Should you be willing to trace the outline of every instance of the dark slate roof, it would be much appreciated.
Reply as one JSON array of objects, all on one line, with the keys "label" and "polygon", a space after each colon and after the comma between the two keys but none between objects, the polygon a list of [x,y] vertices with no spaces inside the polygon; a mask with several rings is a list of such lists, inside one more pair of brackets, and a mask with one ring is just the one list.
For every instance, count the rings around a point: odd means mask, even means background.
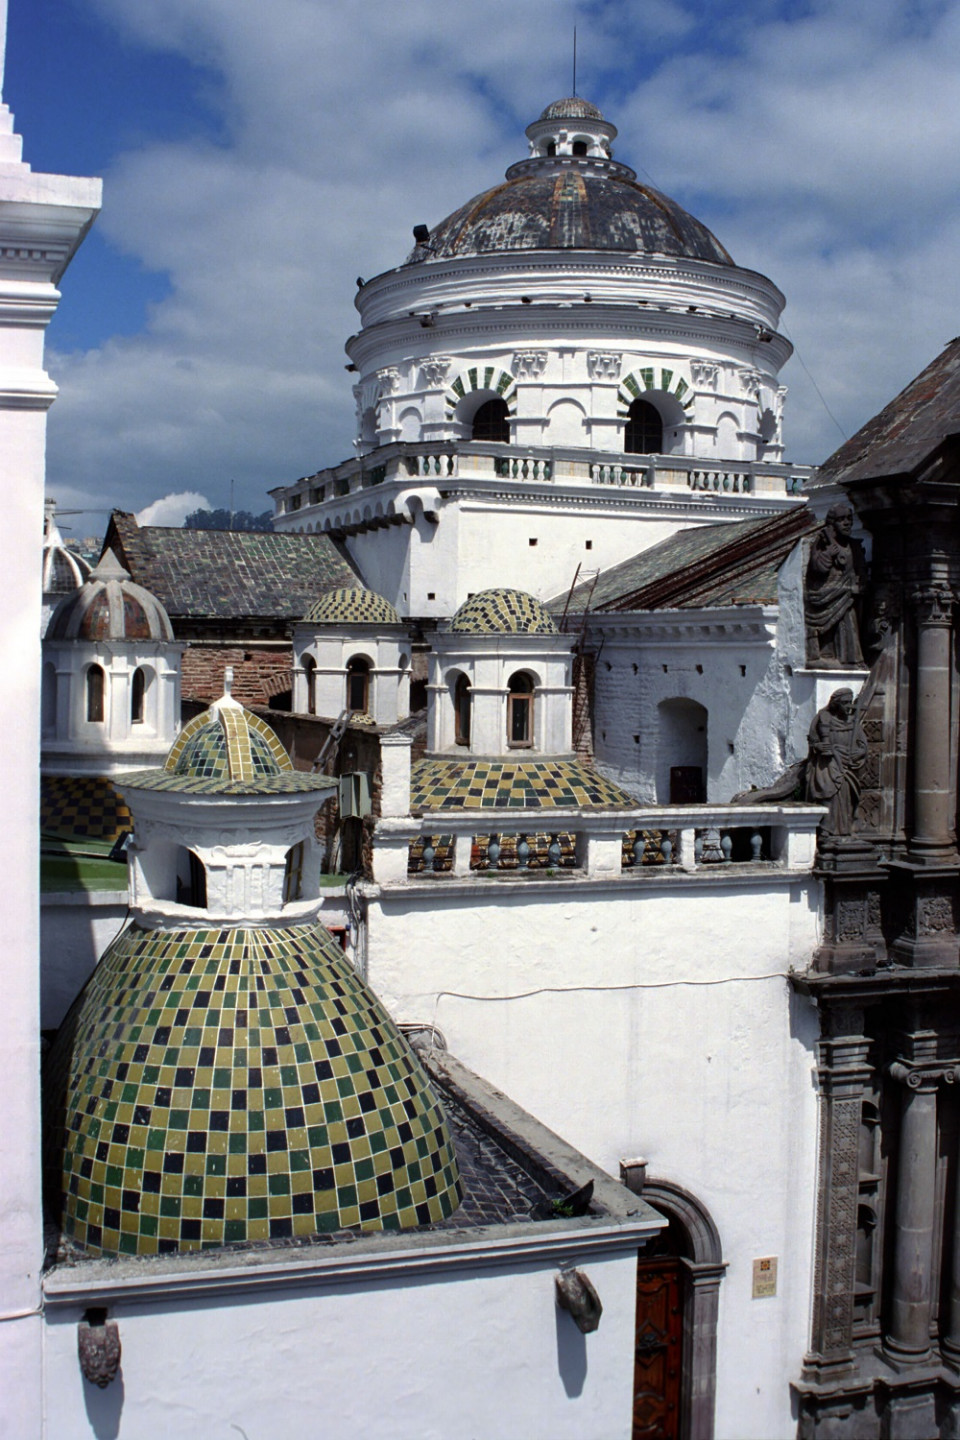
[{"label": "dark slate roof", "polygon": [[335,586],[354,587],[360,581],[357,573],[329,536],[291,533],[197,530],[138,525],[133,515],[114,510],[105,540],[137,583],[158,597],[173,621],[189,620],[259,618],[296,623],[323,592]]},{"label": "dark slate roof", "polygon": [[[569,613],[637,610],[776,603],[778,571],[795,544],[817,524],[805,506],[771,519],[726,522],[686,529],[601,574],[591,594],[591,581],[578,586],[569,599]],[[550,602],[549,609],[559,615],[567,604],[567,596],[562,595]]]},{"label": "dark slate roof", "polygon": [[600,161],[564,163],[545,158],[537,163],[524,162],[522,175],[510,172],[504,182],[473,198],[430,230],[429,245],[418,245],[407,259],[407,264],[509,251],[577,249],[652,253],[686,257],[730,266],[734,261],[712,233],[673,200],[631,177],[625,166],[605,168]]},{"label": "dark slate roof", "polygon": [[846,482],[910,474],[948,439],[960,437],[960,338],[955,338],[909,385],[819,467],[815,483]]}]

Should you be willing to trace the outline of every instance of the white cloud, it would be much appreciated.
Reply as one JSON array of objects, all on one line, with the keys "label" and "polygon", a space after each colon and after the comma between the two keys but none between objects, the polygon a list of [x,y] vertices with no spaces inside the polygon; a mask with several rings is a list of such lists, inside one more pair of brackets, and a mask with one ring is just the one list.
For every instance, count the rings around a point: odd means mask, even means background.
[{"label": "white cloud", "polygon": [[[628,0],[477,0],[468,32],[438,0],[272,0],[268,24],[259,0],[98,0],[99,11],[130,40],[181,53],[216,70],[221,80],[207,98],[222,109],[224,133],[218,143],[154,144],[120,155],[108,174],[100,228],[114,245],[169,275],[170,291],[139,335],[113,338],[92,352],[48,357],[62,393],[50,416],[50,485],[56,493],[132,508],[170,490],[204,489],[214,506],[228,504],[231,479],[238,508],[263,509],[267,489],[351,454],[354,419],[343,344],[357,323],[354,281],[402,262],[416,222],[431,224],[497,179],[525,149],[523,126],[569,86],[571,26],[580,23],[580,90],[601,105],[620,128],[618,152],[711,226],[739,263],[767,273],[788,295],[788,331],[847,433],[884,404],[960,327],[960,202],[951,181],[960,140],[955,78],[960,60],[960,0],[813,0],[801,10],[783,0],[756,0],[745,26],[742,7],[665,0],[640,10]],[[796,359],[786,367],[788,443],[793,459],[821,459],[841,440]]]},{"label": "white cloud", "polygon": [[147,525],[181,527],[189,514],[199,509],[211,509],[209,502],[201,493],[188,491],[167,495],[155,500],[137,513],[135,518],[140,525]]}]

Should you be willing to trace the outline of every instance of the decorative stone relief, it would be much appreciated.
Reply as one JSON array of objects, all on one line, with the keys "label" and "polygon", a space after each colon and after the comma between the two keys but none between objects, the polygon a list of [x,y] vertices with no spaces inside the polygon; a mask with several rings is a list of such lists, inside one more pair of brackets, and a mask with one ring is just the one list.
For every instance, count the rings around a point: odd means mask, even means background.
[{"label": "decorative stone relief", "polygon": [[717,362],[700,359],[693,359],[690,363],[691,373],[694,385],[700,389],[717,389],[719,379],[720,367]]},{"label": "decorative stone relief", "polygon": [[615,381],[619,379],[621,369],[622,357],[620,353],[610,352],[592,352],[587,352],[587,368],[591,379],[602,381]]},{"label": "decorative stone relief", "polygon": [[825,1301],[823,1349],[827,1351],[845,1349],[851,1344],[852,1334],[857,1210],[859,1197],[859,1170],[858,1166],[861,1101],[857,1100],[833,1100],[830,1129],[831,1139],[829,1160],[830,1182],[826,1219],[828,1241],[824,1279]]},{"label": "decorative stone relief", "polygon": [[758,371],[749,367],[742,367],[740,371],[740,378],[743,391],[753,400],[758,402],[762,385],[762,376]]},{"label": "decorative stone relief", "polygon": [[445,383],[452,361],[451,357],[438,355],[420,362],[420,370],[425,384],[432,387],[442,387]]},{"label": "decorative stone relief", "polygon": [[394,394],[399,388],[401,380],[400,370],[396,367],[385,367],[377,372],[378,390],[378,398],[382,400]]},{"label": "decorative stone relief", "polygon": [[847,942],[856,941],[862,938],[864,927],[864,903],[860,900],[842,900],[837,903],[835,918],[835,930],[837,942]]},{"label": "decorative stone relief", "polygon": [[950,898],[946,896],[929,896],[918,899],[918,921],[920,934],[933,934],[953,931],[954,927],[953,907]]},{"label": "decorative stone relief", "polygon": [[548,359],[548,352],[544,350],[517,351],[513,356],[512,370],[515,378],[525,380],[535,380],[540,378],[544,372]]},{"label": "decorative stone relief", "polygon": [[115,1321],[108,1320],[104,1317],[100,1323],[93,1323],[85,1317],[78,1326],[78,1353],[81,1370],[86,1380],[103,1389],[116,1378],[121,1358],[121,1346],[118,1327]]}]

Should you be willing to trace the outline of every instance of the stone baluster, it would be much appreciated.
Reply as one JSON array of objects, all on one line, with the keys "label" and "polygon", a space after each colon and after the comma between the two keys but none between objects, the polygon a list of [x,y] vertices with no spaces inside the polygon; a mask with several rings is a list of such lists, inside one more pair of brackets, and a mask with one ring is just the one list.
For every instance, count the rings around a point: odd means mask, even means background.
[{"label": "stone baluster", "polygon": [[902,1084],[898,1171],[895,1207],[894,1269],[889,1324],[884,1340],[884,1349],[894,1361],[919,1363],[929,1360],[933,1289],[932,1271],[936,1193],[937,1083],[942,1071],[919,1068],[897,1061],[890,1066],[890,1076]]}]

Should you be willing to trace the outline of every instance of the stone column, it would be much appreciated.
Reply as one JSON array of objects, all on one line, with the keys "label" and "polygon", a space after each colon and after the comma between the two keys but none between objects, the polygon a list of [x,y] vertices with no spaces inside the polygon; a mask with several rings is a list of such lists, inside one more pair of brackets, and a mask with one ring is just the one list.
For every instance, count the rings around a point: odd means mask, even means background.
[{"label": "stone column", "polygon": [[917,589],[912,596],[917,622],[917,667],[915,680],[914,731],[914,815],[913,834],[909,844],[911,858],[922,861],[949,859],[954,856],[956,841],[951,815],[950,777],[951,773],[950,741],[951,645],[952,594],[946,583],[934,583]]},{"label": "stone column", "polygon": [[930,1330],[933,1290],[932,1268],[936,1195],[936,1091],[938,1074],[896,1061],[890,1068],[890,1076],[903,1084],[896,1200],[894,1268],[889,1327],[883,1343],[889,1357],[896,1362],[920,1363],[930,1359]]},{"label": "stone column", "polygon": [[[942,1329],[942,1349],[946,1360],[956,1369],[960,1370],[960,1183],[957,1183],[951,1230],[952,1247],[949,1307]],[[955,1160],[960,1178],[960,1137],[959,1136]],[[943,1246],[946,1250],[948,1238],[945,1234]]]}]

